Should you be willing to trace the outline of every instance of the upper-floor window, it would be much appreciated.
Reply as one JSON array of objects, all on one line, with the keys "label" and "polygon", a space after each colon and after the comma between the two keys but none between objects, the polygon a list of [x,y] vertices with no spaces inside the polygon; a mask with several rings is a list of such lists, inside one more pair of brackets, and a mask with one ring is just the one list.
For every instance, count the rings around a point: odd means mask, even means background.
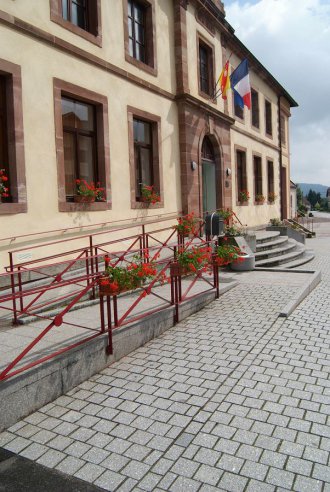
[{"label": "upper-floor window", "polygon": [[251,112],[252,126],[259,128],[260,124],[259,117],[259,96],[258,92],[252,89],[251,90]]},{"label": "upper-floor window", "polygon": [[146,6],[141,4],[135,0],[128,0],[128,20],[129,42],[129,54],[136,59],[146,64]]},{"label": "upper-floor window", "polygon": [[[244,108],[242,108],[238,105],[235,104],[235,102],[233,102],[234,106],[234,115],[240,119],[244,120]],[[234,101],[234,98],[233,99]]]},{"label": "upper-floor window", "polygon": [[125,56],[126,60],[144,70],[154,75],[158,74],[156,69],[155,32],[154,12],[155,10],[154,0],[124,0],[124,21],[125,43]]},{"label": "upper-floor window", "polygon": [[270,135],[271,137],[272,133],[272,107],[270,102],[266,100],[265,103],[265,128],[266,134]]},{"label": "upper-floor window", "polygon": [[68,21],[81,28],[88,31],[88,0],[62,0],[62,11],[63,19]]},{"label": "upper-floor window", "polygon": [[199,39],[199,84],[200,92],[212,96],[214,88],[213,71],[213,52],[212,48],[205,43]]},{"label": "upper-floor window", "polygon": [[102,41],[100,24],[101,22],[101,0],[50,0],[50,13],[51,20],[65,28],[95,44],[101,47]]}]

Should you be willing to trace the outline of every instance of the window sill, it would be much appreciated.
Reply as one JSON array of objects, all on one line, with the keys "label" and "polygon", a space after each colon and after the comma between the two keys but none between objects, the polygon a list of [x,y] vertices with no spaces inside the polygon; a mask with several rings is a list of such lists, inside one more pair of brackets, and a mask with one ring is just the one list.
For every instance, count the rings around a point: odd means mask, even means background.
[{"label": "window sill", "polygon": [[140,202],[135,200],[131,202],[131,208],[134,209],[159,209],[164,207],[164,203],[163,200],[154,204],[149,204],[144,202]]},{"label": "window sill", "polygon": [[126,52],[125,55],[125,60],[138,68],[156,77],[158,74],[157,68],[154,67],[143,62],[138,60],[131,56]]},{"label": "window sill", "polygon": [[243,206],[247,206],[249,205],[248,201],[243,201],[245,202],[236,202],[236,206],[242,207]]},{"label": "window sill", "polygon": [[199,96],[206,100],[210,103],[217,105],[217,101],[213,99],[212,98],[213,94],[209,94],[204,92],[204,91],[199,90],[198,92]]},{"label": "window sill", "polygon": [[27,203],[0,203],[0,215],[12,214],[25,213],[27,212]]},{"label": "window sill", "polygon": [[265,205],[265,202],[254,202],[254,205],[258,206]]},{"label": "window sill", "polygon": [[109,210],[112,208],[112,203],[108,202],[76,203],[74,202],[59,202],[59,211],[62,212],[81,212],[79,211],[87,212],[91,211],[92,212],[104,211]]},{"label": "window sill", "polygon": [[100,47],[102,47],[102,35],[100,34],[95,35],[90,32],[83,29],[75,25],[68,21],[64,20],[61,16],[51,13],[51,20],[59,25],[64,28],[94,44]]}]

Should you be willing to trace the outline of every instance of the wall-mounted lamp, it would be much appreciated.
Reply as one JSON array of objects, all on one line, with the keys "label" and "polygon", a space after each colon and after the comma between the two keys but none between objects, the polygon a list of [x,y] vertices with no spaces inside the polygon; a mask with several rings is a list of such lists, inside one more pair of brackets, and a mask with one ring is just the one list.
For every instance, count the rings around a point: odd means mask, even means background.
[{"label": "wall-mounted lamp", "polygon": [[195,161],[191,161],[191,167],[192,171],[195,171],[197,168],[197,163]]},{"label": "wall-mounted lamp", "polygon": [[226,171],[226,175],[227,177],[231,176],[232,172],[230,168],[227,168]]}]

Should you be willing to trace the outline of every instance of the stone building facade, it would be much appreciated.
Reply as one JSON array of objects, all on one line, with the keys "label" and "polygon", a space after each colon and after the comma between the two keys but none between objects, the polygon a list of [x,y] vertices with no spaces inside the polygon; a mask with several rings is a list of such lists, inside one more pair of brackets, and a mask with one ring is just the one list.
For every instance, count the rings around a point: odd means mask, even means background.
[{"label": "stone building facade", "polygon": [[[224,4],[217,0],[87,0],[81,2],[54,0],[31,0],[27,2],[11,2],[0,0],[0,39],[2,48],[0,63],[1,119],[1,161],[9,176],[10,196],[0,204],[1,223],[0,264],[8,265],[7,250],[22,246],[27,247],[43,238],[61,239],[100,230],[151,220],[166,220],[171,224],[179,213],[195,212],[199,216],[216,208],[232,207],[244,225],[263,226],[274,216],[288,217],[290,184],[289,133],[290,108],[298,105],[280,84],[239,40],[226,20]],[[230,53],[231,70],[245,57],[249,60],[251,85],[253,89],[253,111],[237,112],[230,93],[227,100],[213,98],[215,83]],[[79,178],[100,182],[105,191],[105,201],[83,204],[74,202],[74,182]],[[152,184],[160,195],[160,202],[146,208],[141,199],[141,182]],[[238,199],[242,187],[250,192],[250,200],[244,204]],[[262,204],[254,199],[259,193],[266,197]],[[269,193],[273,193],[274,200],[269,200]]]}]

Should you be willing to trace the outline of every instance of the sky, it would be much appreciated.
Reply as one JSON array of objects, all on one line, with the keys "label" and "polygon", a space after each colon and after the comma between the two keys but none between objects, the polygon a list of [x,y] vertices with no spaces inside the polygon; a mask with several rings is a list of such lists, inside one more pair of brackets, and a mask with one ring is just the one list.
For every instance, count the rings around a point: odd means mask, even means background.
[{"label": "sky", "polygon": [[330,187],[330,0],[225,0],[226,19],[233,27],[237,36],[298,103],[300,107],[291,109],[290,128],[291,178],[294,182],[322,184]]}]

